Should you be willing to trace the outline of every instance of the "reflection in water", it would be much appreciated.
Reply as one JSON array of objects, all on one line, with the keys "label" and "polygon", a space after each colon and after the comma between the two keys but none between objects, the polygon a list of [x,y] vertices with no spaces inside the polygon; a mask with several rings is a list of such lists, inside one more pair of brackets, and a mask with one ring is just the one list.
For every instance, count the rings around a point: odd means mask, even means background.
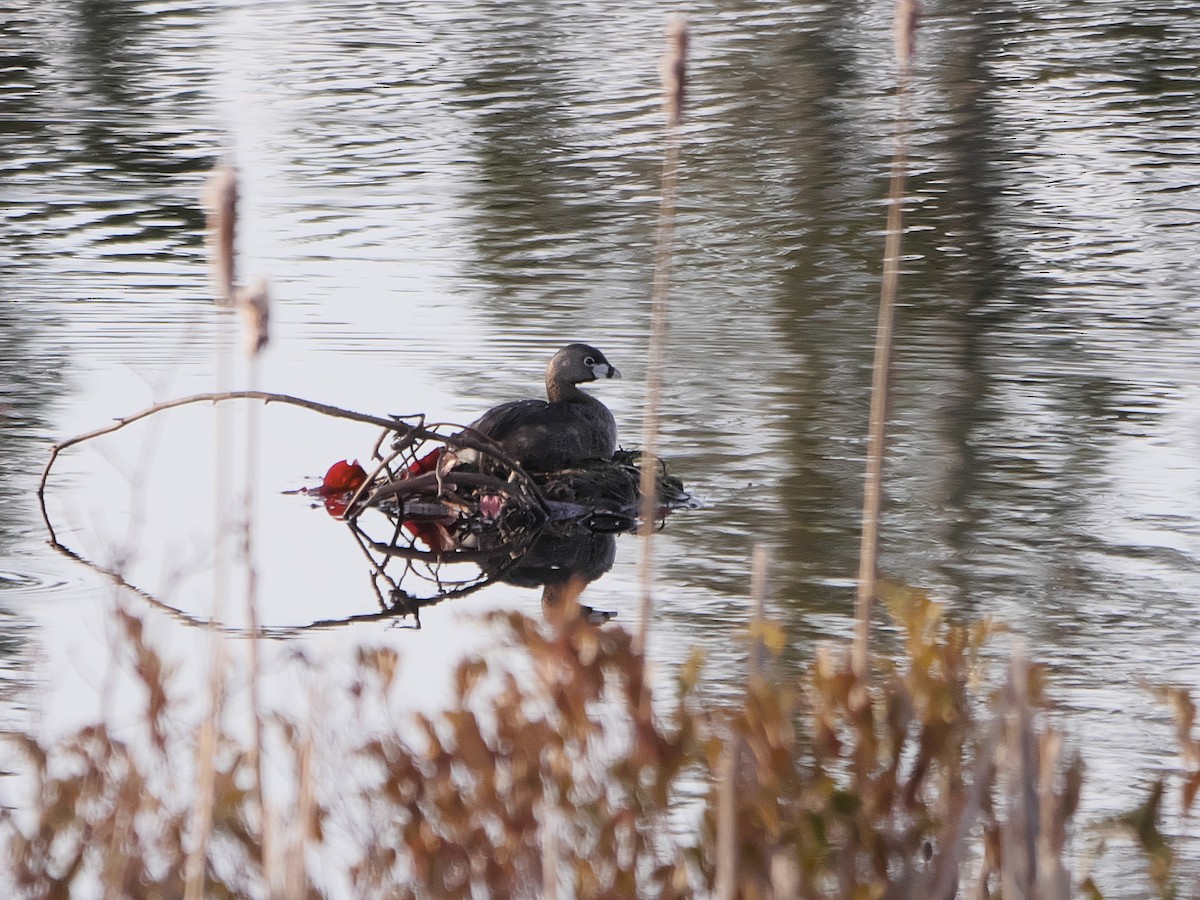
[{"label": "reflection in water", "polygon": [[565,534],[548,531],[538,536],[525,551],[516,565],[506,570],[502,577],[505,582],[527,588],[541,587],[543,612],[549,620],[560,620],[570,614],[581,614],[593,621],[603,623],[617,614],[577,603],[577,598],[584,588],[612,569],[616,556],[616,535],[611,533],[597,533],[586,527],[577,527]]},{"label": "reflection in water", "polygon": [[[418,619],[421,609],[501,581],[519,587],[543,587],[543,608],[549,618],[561,618],[566,609],[603,622],[616,615],[577,604],[577,597],[587,585],[612,568],[616,556],[615,533],[638,530],[640,462],[637,452],[620,451],[610,460],[582,461],[571,468],[528,473],[483,435],[470,430],[447,433],[398,425],[391,452],[371,478],[360,468],[346,478],[344,464],[334,465],[320,490],[328,510],[344,518],[371,564],[382,611]],[[657,490],[663,516],[692,502],[680,483],[661,462]]]},{"label": "reflection in water", "polygon": [[[10,413],[0,429],[0,551],[4,602],[34,597],[87,606],[96,594],[73,580],[61,587],[30,529],[26,495],[45,442],[141,403],[118,403],[111,386],[122,373],[158,388],[168,377],[216,378],[196,190],[214,159],[231,150],[249,185],[246,254],[278,274],[280,339],[262,363],[268,385],[361,408],[462,418],[536,387],[523,362],[576,339],[609,348],[628,379],[608,393],[622,434],[637,434],[660,140],[655,69],[663,10],[656,4],[259,3],[18,2],[9,4],[0,80],[0,181],[4,182],[0,394]],[[1199,20],[1191,3],[947,3],[926,10],[914,87],[916,114],[884,542],[884,574],[928,588],[964,617],[990,613],[1016,627],[1052,667],[1066,707],[1102,760],[1136,759],[1141,773],[1160,760],[1136,735],[1164,724],[1130,686],[1142,677],[1200,686],[1191,634],[1200,626],[1200,423],[1197,415],[1200,180],[1195,136],[1200,126]],[[659,543],[657,653],[670,663],[702,644],[720,672],[736,671],[751,546],[773,545],[775,587],[801,664],[815,640],[848,632],[891,117],[890,1],[858,4],[700,4],[692,11],[693,75],[683,157],[663,454],[712,509],[670,528]],[[630,590],[630,542],[619,542],[608,585]]]}]

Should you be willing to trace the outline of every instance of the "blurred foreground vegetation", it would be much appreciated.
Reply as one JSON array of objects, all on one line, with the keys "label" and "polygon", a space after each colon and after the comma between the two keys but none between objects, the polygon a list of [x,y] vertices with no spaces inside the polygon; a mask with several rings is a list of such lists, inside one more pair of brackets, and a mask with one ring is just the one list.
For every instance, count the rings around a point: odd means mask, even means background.
[{"label": "blurred foreground vegetation", "polygon": [[[550,624],[512,613],[491,616],[498,647],[458,665],[451,704],[437,713],[382,714],[404,690],[393,649],[359,649],[346,695],[320,701],[349,711],[327,720],[359,723],[351,735],[324,733],[320,708],[304,722],[258,711],[251,737],[217,714],[211,734],[175,714],[183,690],[144,635],[140,618],[120,612],[125,640],[147,700],[138,727],[120,739],[100,723],[55,743],[12,733],[30,803],[0,816],[3,865],[15,895],[31,897],[660,897],[1100,897],[1104,887],[1073,871],[1082,826],[1075,821],[1083,777],[1082,759],[1065,748],[1050,722],[1042,672],[1019,657],[989,681],[981,652],[995,628],[948,624],[936,602],[903,590],[888,602],[905,648],[895,659],[876,654],[868,680],[855,676],[847,646],[823,647],[798,684],[774,677],[772,659],[784,636],[769,622],[756,622],[747,634],[748,671],[740,703],[705,700],[701,659],[684,666],[672,697],[652,697],[630,633],[612,626],[597,628],[577,618]],[[1143,807],[1106,826],[1129,836],[1148,862],[1142,896],[1178,897],[1176,861],[1158,823],[1164,787],[1159,783]],[[1183,748],[1185,814],[1200,784],[1200,745],[1191,734],[1195,710],[1185,692],[1161,690],[1177,712]],[[211,817],[197,818],[197,797],[211,785]],[[214,777],[197,780],[207,761]]]}]

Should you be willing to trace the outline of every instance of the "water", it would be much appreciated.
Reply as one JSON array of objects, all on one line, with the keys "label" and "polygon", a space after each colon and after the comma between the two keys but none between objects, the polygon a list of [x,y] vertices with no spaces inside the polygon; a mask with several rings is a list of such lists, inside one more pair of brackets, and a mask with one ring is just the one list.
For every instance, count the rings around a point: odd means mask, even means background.
[{"label": "water", "polygon": [[[3,198],[0,321],[0,598],[3,664],[10,714],[66,729],[104,704],[113,589],[47,549],[31,495],[50,443],[170,396],[248,384],[366,411],[466,421],[491,404],[539,392],[544,359],[571,339],[597,343],[626,377],[595,389],[616,413],[624,444],[638,443],[662,138],[656,80],[663,10],[648,3],[63,3],[16,2],[0,38],[0,194]],[[1170,722],[1137,685],[1138,678],[1200,687],[1194,641],[1200,580],[1199,258],[1193,249],[1200,218],[1200,17],[1182,1],[1131,10],[1117,2],[973,4],[926,3],[913,96],[912,157],[882,566],[887,576],[931,590],[961,620],[989,614],[1009,624],[1050,668],[1068,732],[1090,760],[1089,812],[1125,809],[1174,755]],[[689,10],[693,37],[662,452],[710,508],[675,517],[660,538],[654,650],[668,668],[697,644],[709,652],[714,692],[737,689],[751,547],[771,546],[776,608],[795,640],[788,661],[802,665],[816,641],[850,633],[868,389],[893,117],[890,3],[704,3]],[[214,510],[215,414],[197,410],[65,459],[52,491],[69,542],[101,560],[117,560],[191,616],[208,615],[213,519],[237,520],[236,500]],[[274,408],[263,412],[256,545],[268,624],[287,626],[373,608],[361,558],[334,524],[278,493],[344,457],[366,457],[374,434]],[[255,373],[239,360],[234,323],[212,308],[197,198],[207,168],[226,156],[243,172],[242,273],[267,275],[275,298],[272,345]],[[398,634],[374,624],[296,638],[317,655],[363,640],[396,641],[414,663],[435,668],[448,647],[481,639],[464,617],[499,604],[537,611],[536,593],[504,587],[430,611],[424,632]],[[636,542],[622,538],[613,570],[585,598],[634,622]],[[196,629],[156,613],[150,626],[167,645],[198,657]],[[234,435],[224,453],[243,460],[243,438]]]}]

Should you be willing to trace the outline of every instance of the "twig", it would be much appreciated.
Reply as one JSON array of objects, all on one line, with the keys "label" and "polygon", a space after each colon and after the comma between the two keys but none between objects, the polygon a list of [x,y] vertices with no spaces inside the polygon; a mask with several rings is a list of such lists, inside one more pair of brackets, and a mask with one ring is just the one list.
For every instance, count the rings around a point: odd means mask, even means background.
[{"label": "twig", "polygon": [[38,485],[37,495],[42,516],[52,545],[60,546],[46,507],[45,490],[51,472],[60,454],[72,446],[113,433],[150,416],[183,406],[207,403],[215,404],[235,400],[252,400],[296,406],[325,415],[389,429],[407,438],[436,441],[454,448],[465,447],[484,452],[506,467],[530,490],[531,497],[546,511],[545,502],[536,484],[517,462],[487,438],[468,428],[451,435],[441,434],[434,430],[437,426],[412,426],[392,418],[361,413],[289,395],[254,390],[202,393],[159,403],[117,420],[111,424],[64,440],[51,447],[50,455]]},{"label": "twig", "polygon": [[[119,588],[131,592],[155,609],[190,627],[216,630],[229,637],[246,638],[251,634],[249,629],[224,624],[212,618],[201,618],[188,613],[159,599],[143,588],[127,580],[119,571],[103,567],[64,545],[54,544],[53,549],[79,564],[104,577]],[[408,613],[393,606],[378,612],[351,615],[336,619],[314,620],[302,625],[258,627],[260,637],[266,639],[286,639],[307,631],[349,626],[358,623],[393,619]],[[419,602],[421,606],[434,605],[442,600],[464,595],[479,589],[507,572],[512,566],[508,565],[489,580],[459,590],[446,596]]]}]

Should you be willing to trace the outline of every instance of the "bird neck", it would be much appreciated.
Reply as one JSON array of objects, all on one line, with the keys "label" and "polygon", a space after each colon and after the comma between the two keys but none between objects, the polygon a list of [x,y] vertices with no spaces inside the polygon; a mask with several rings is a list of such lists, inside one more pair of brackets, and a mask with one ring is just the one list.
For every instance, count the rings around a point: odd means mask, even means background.
[{"label": "bird neck", "polygon": [[550,402],[564,402],[584,400],[589,399],[589,395],[579,389],[575,384],[561,380],[554,380],[547,378],[546,387],[547,396]]}]

